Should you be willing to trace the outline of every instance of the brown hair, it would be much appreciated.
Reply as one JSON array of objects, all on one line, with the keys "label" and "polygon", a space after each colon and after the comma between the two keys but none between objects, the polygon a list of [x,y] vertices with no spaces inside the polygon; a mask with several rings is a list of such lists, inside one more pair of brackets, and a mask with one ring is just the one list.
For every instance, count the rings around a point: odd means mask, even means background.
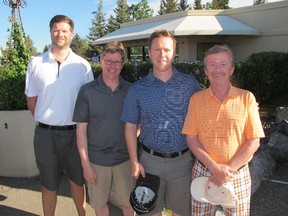
[{"label": "brown hair", "polygon": [[109,42],[103,47],[102,52],[101,58],[102,58],[108,53],[112,53],[119,52],[120,56],[121,55],[123,63],[125,60],[125,50],[122,42],[112,41],[110,42]]},{"label": "brown hair", "polygon": [[208,49],[209,50],[205,53],[204,60],[204,65],[206,65],[206,59],[208,55],[213,54],[219,53],[221,52],[225,52],[229,54],[231,58],[232,65],[234,66],[234,56],[231,50],[226,44],[222,44],[222,45],[217,44],[215,45]]},{"label": "brown hair", "polygon": [[152,33],[149,39],[149,49],[151,49],[151,47],[152,43],[155,38],[164,37],[168,37],[172,39],[173,41],[173,46],[174,50],[176,50],[176,46],[177,42],[174,36],[168,31],[164,29],[160,30],[157,30]]},{"label": "brown hair", "polygon": [[55,22],[56,23],[64,22],[68,24],[69,24],[71,32],[75,31],[74,30],[74,24],[73,20],[71,20],[68,16],[62,15],[55,15],[50,21],[49,26],[51,31]]}]

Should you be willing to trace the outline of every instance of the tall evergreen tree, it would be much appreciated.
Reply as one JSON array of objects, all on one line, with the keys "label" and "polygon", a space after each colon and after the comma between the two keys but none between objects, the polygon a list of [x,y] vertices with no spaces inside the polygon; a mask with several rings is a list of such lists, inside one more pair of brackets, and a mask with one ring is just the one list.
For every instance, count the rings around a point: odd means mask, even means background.
[{"label": "tall evergreen tree", "polygon": [[27,49],[29,52],[30,56],[34,56],[38,55],[37,48],[34,46],[34,42],[32,40],[29,35],[25,38],[27,39],[25,41]]},{"label": "tall evergreen tree", "polygon": [[188,0],[180,0],[179,6],[179,10],[181,11],[185,11],[190,9],[190,7],[187,1]]},{"label": "tall evergreen tree", "polygon": [[229,0],[212,0],[212,8],[209,9],[227,9],[231,8],[229,6]]},{"label": "tall evergreen tree", "polygon": [[254,0],[253,3],[253,5],[265,4],[268,3],[268,0]]},{"label": "tall evergreen tree", "polygon": [[[85,39],[83,39],[78,35],[80,34],[75,34],[71,42],[70,46],[73,51],[77,54],[83,57],[85,57],[87,49],[88,49],[88,45]],[[92,59],[88,59],[86,60],[90,60]]]},{"label": "tall evergreen tree", "polygon": [[132,21],[137,20],[148,18],[153,16],[153,12],[154,12],[149,5],[147,1],[148,0],[142,0],[137,4],[132,4],[129,8],[130,13]]},{"label": "tall evergreen tree", "polygon": [[172,13],[177,12],[179,11],[179,7],[178,0],[161,0],[160,5],[160,11],[157,12],[160,14],[160,15]]},{"label": "tall evergreen tree", "polygon": [[126,0],[118,0],[117,3],[117,7],[114,9],[116,24],[118,30],[120,28],[120,24],[125,23],[131,21],[129,14],[129,7]]},{"label": "tall evergreen tree", "polygon": [[48,44],[46,44],[43,49],[43,53],[47,51],[48,51],[48,50],[51,46],[51,44],[46,45]]},{"label": "tall evergreen tree", "polygon": [[196,10],[202,10],[203,8],[201,1],[202,0],[195,0],[194,3],[193,9],[194,8]]},{"label": "tall evergreen tree", "polygon": [[108,20],[107,25],[107,34],[112,32],[119,28],[119,26],[117,22],[115,17],[111,14]]},{"label": "tall evergreen tree", "polygon": [[96,11],[94,11],[91,13],[95,16],[94,17],[92,20],[92,27],[88,29],[90,30],[90,31],[87,37],[88,41],[88,47],[84,56],[81,57],[84,57],[89,60],[93,57],[94,53],[99,53],[102,49],[102,48],[94,44],[94,41],[104,36],[107,32],[106,24],[105,19],[105,15],[103,12],[103,0],[99,0],[99,3]]},{"label": "tall evergreen tree", "polygon": [[161,0],[160,3],[160,10],[158,12],[159,15],[164,15],[165,14],[164,3],[163,4],[164,0]]}]

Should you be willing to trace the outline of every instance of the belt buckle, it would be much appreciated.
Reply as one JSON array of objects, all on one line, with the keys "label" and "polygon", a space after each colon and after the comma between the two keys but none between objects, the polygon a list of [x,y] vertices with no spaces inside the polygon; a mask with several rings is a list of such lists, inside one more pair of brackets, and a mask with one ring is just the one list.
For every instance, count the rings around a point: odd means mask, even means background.
[{"label": "belt buckle", "polygon": [[162,156],[164,158],[172,158],[172,154],[168,153],[163,153]]}]

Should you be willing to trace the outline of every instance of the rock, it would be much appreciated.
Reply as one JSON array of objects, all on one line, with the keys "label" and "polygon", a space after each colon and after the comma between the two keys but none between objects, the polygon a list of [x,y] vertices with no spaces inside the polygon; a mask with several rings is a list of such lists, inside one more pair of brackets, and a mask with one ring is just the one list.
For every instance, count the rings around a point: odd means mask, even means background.
[{"label": "rock", "polygon": [[276,108],[276,120],[277,122],[281,122],[281,121],[286,119],[287,121],[288,119],[288,107],[286,106],[280,106]]},{"label": "rock", "polygon": [[275,161],[279,163],[286,162],[288,161],[288,136],[285,135],[277,131],[275,131],[270,135],[269,140],[267,144],[267,146],[269,150],[271,155]]},{"label": "rock", "polygon": [[257,152],[255,153],[253,158],[249,164],[249,166],[251,177],[252,184],[251,193],[252,194],[257,190],[260,185],[261,181],[262,183],[262,178],[272,176],[275,172],[277,167],[277,163],[275,161],[271,156],[269,152],[269,150],[266,145],[261,145]]}]

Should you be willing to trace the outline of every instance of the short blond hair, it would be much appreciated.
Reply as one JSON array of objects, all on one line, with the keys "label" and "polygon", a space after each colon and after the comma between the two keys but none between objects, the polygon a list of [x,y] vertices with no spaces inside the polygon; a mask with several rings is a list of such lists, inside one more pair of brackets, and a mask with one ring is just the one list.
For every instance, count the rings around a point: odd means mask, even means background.
[{"label": "short blond hair", "polygon": [[173,41],[173,46],[174,50],[176,50],[176,46],[177,42],[175,37],[168,31],[164,29],[160,30],[155,30],[151,35],[149,39],[149,49],[151,49],[151,47],[152,43],[155,38],[164,37],[168,37],[172,39]]}]

